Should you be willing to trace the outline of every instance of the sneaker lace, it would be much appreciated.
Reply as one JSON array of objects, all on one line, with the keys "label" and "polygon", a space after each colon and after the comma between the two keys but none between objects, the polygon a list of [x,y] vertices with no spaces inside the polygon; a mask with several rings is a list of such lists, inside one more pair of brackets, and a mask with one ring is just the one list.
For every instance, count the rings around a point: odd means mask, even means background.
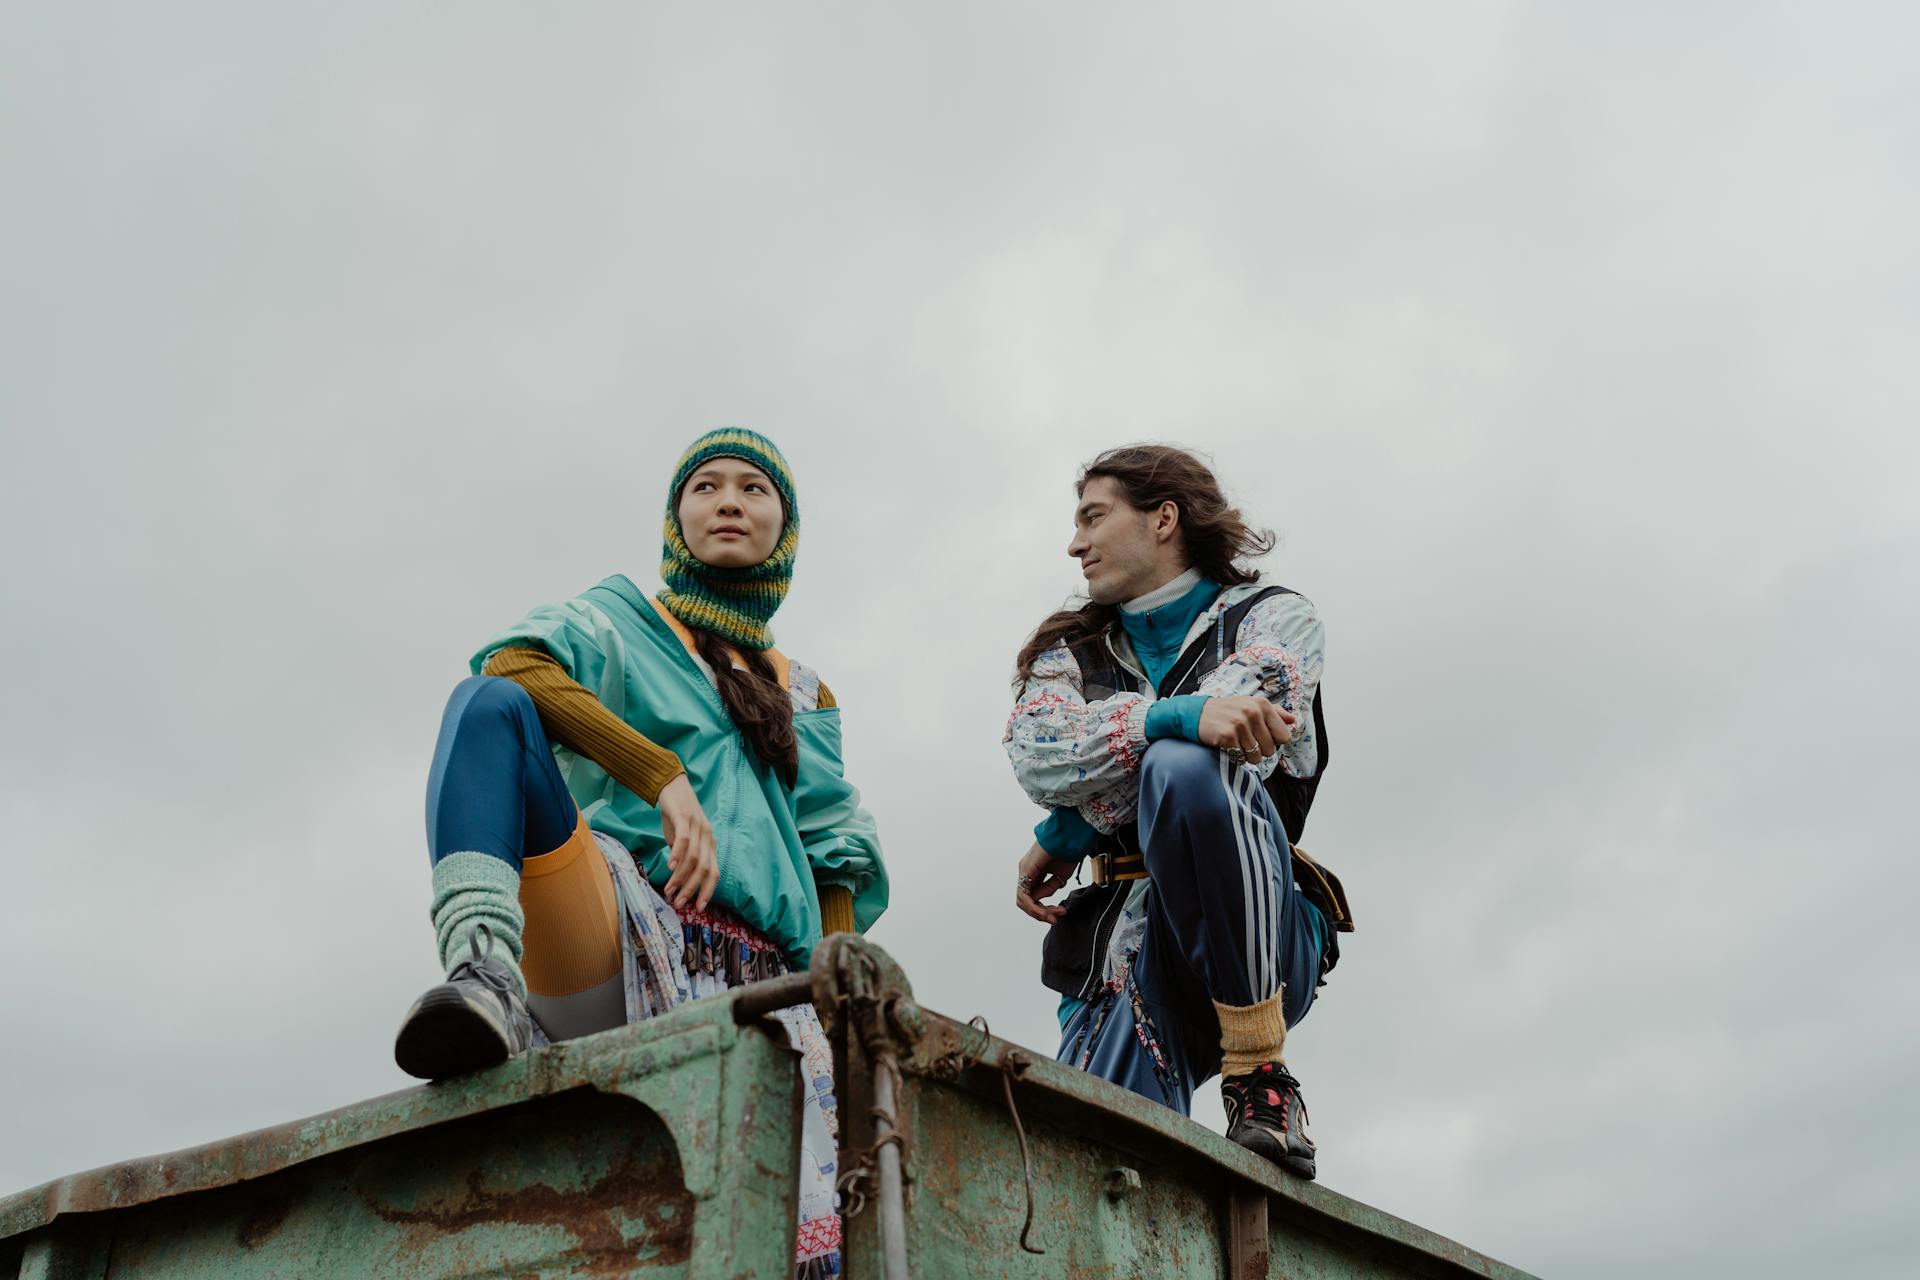
[{"label": "sneaker lace", "polygon": [[[477,925],[470,937],[470,958],[460,962],[448,975],[450,981],[468,978],[476,981],[494,991],[506,1002],[515,992],[514,983],[503,969],[484,963],[491,958],[496,940],[490,926],[483,922]],[[484,937],[485,949],[481,949]]]},{"label": "sneaker lace", "polygon": [[[1298,1107],[1303,1125],[1311,1121],[1298,1081],[1282,1066],[1267,1081],[1251,1075],[1234,1079],[1232,1086],[1243,1100],[1243,1106],[1251,1113],[1256,1113],[1264,1118],[1275,1117],[1284,1109],[1287,1095],[1291,1094],[1294,1105]],[[1276,1105],[1266,1101],[1266,1088],[1271,1088],[1280,1094],[1281,1102]]]},{"label": "sneaker lace", "polygon": [[1284,1089],[1287,1093],[1291,1093],[1294,1104],[1298,1107],[1303,1125],[1311,1122],[1310,1114],[1305,1103],[1298,1080],[1282,1067],[1280,1074]]}]

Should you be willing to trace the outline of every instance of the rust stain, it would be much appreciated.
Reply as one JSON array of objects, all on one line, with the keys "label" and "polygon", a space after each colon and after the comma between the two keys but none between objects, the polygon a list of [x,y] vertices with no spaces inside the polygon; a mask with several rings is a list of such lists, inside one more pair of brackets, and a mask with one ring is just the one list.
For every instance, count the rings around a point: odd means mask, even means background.
[{"label": "rust stain", "polygon": [[239,1226],[236,1239],[244,1249],[251,1250],[257,1248],[275,1235],[284,1224],[295,1204],[291,1188],[282,1186],[260,1199]]},{"label": "rust stain", "polygon": [[[464,1196],[427,1208],[408,1210],[380,1203],[361,1188],[355,1193],[381,1220],[400,1226],[423,1226],[447,1235],[478,1225],[512,1223],[533,1226],[558,1226],[577,1240],[580,1252],[569,1259],[583,1276],[627,1276],[639,1250],[652,1247],[651,1261],[663,1264],[683,1263],[690,1257],[693,1219],[691,1197],[678,1185],[663,1187],[643,1170],[631,1151],[604,1177],[582,1190],[562,1190],[542,1183],[496,1190],[487,1187],[480,1169],[468,1172]],[[644,1225],[642,1236],[630,1242],[622,1235],[622,1222]]]}]

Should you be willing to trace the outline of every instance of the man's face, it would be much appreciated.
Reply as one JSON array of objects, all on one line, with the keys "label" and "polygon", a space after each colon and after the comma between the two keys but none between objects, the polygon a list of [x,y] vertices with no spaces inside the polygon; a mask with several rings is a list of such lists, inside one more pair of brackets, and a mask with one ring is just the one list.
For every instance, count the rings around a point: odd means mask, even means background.
[{"label": "man's face", "polygon": [[702,562],[715,567],[736,568],[758,565],[768,558],[785,528],[782,504],[773,483],[761,470],[742,460],[721,457],[707,461],[687,479],[677,508],[684,541],[693,555]]},{"label": "man's face", "polygon": [[1130,505],[1112,477],[1096,476],[1086,482],[1075,514],[1075,533],[1067,553],[1080,560],[1090,596],[1095,603],[1113,604],[1132,599],[1155,588],[1164,577],[1165,544],[1155,534],[1153,516]]}]

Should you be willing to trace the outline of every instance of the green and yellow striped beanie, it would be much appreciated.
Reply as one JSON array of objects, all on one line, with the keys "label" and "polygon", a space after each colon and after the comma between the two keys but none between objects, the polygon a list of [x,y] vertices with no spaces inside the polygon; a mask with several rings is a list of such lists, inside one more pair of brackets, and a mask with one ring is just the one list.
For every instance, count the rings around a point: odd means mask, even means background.
[{"label": "green and yellow striped beanie", "polygon": [[[729,427],[708,432],[693,442],[677,464],[668,493],[661,572],[665,587],[656,598],[684,625],[710,632],[743,648],[763,651],[773,645],[773,636],[767,624],[789,591],[798,544],[799,514],[791,472],[778,447],[769,438],[745,428]],[[685,541],[677,510],[682,488],[696,468],[716,457],[738,458],[760,469],[771,479],[783,503],[786,526],[769,557],[758,565],[735,568],[710,566],[694,558]]]}]

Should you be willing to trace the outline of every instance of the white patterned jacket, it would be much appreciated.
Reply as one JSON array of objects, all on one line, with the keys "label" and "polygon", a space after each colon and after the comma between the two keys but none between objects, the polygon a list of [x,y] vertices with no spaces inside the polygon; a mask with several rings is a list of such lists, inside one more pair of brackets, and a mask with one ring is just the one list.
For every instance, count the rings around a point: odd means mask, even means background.
[{"label": "white patterned jacket", "polygon": [[[1155,696],[1134,657],[1124,629],[1116,623],[1105,637],[1123,666],[1135,672],[1141,692],[1120,692],[1090,703],[1084,698],[1080,667],[1066,644],[1057,644],[1036,658],[1030,679],[1016,679],[1016,700],[1002,739],[1017,780],[1032,800],[1049,808],[1073,807],[1098,831],[1111,833],[1133,819],[1137,806],[1139,766],[1148,744],[1144,722]],[[1324,628],[1310,599],[1290,593],[1272,596],[1251,608],[1239,627],[1228,657],[1203,677],[1196,692],[1206,696],[1258,695],[1297,715],[1292,742],[1256,766],[1264,781],[1277,769],[1299,778],[1315,774],[1320,754],[1310,710],[1324,665]],[[1237,603],[1264,589],[1264,583],[1230,586],[1192,623],[1183,645],[1190,645]]]}]

